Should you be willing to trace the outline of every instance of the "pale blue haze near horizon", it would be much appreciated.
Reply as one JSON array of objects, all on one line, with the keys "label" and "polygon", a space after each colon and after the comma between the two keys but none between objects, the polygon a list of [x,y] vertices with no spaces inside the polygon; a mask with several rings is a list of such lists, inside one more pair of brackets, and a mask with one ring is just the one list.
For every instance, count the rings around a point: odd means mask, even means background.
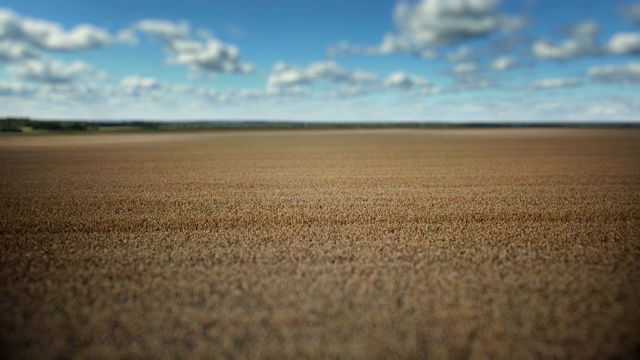
[{"label": "pale blue haze near horizon", "polygon": [[416,0],[412,1],[378,0],[186,0],[180,1],[122,0],[4,0],[0,5],[0,116],[24,116],[49,119],[124,120],[266,120],[317,121],[439,121],[451,122],[500,121],[640,121],[640,1],[572,0]]}]

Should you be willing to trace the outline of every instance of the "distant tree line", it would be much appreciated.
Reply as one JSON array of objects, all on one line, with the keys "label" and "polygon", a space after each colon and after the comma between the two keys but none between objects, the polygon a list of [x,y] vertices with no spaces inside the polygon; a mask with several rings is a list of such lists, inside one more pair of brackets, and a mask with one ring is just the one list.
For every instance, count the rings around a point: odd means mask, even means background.
[{"label": "distant tree line", "polygon": [[97,131],[183,131],[206,130],[242,130],[295,129],[336,129],[359,128],[373,129],[378,128],[469,128],[524,127],[618,127],[640,127],[640,122],[636,121],[628,122],[602,122],[598,123],[586,122],[581,123],[577,122],[568,123],[558,122],[508,122],[494,123],[490,122],[458,123],[434,122],[378,122],[362,123],[316,122],[274,121],[248,120],[242,121],[183,121],[163,122],[141,121],[76,121],[54,120],[36,120],[20,117],[7,117],[0,120],[0,132],[74,132]]},{"label": "distant tree line", "polygon": [[161,124],[156,122],[135,121],[121,122],[105,122],[83,121],[51,120],[34,120],[29,118],[17,117],[7,117],[0,120],[0,132],[29,132],[33,131],[60,132],[71,132],[98,131],[111,129],[128,130],[159,130]]},{"label": "distant tree line", "polygon": [[88,123],[80,121],[44,121],[32,120],[28,118],[10,117],[0,120],[0,131],[5,132],[23,132],[36,130],[53,131],[85,131],[89,130],[91,126]]}]

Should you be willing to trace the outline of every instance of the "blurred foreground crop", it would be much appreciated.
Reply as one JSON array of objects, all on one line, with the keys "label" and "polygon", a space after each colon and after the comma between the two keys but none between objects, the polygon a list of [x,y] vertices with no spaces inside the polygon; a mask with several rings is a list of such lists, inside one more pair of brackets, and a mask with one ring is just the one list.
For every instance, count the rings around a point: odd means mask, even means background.
[{"label": "blurred foreground crop", "polygon": [[638,355],[640,318],[640,134],[637,130],[489,129],[485,130],[400,130],[284,131],[171,134],[84,135],[0,138],[0,343],[3,355],[12,358],[97,357],[372,358],[451,357],[485,356],[491,358],[553,357],[594,358]]}]

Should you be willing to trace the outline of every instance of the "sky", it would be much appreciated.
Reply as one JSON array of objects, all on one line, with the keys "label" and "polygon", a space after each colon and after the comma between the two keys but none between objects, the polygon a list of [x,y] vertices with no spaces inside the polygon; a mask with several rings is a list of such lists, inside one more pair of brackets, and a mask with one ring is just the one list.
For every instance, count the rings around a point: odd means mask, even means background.
[{"label": "sky", "polygon": [[45,119],[121,120],[259,120],[367,122],[386,121],[467,122],[640,121],[640,1],[622,0],[192,0],[168,1],[145,0],[5,0],[0,3],[0,116],[24,116]]}]

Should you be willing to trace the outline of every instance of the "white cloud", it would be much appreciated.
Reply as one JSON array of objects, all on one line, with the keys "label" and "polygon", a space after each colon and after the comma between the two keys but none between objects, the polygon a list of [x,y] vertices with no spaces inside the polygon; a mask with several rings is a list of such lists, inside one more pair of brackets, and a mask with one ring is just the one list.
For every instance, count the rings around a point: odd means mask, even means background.
[{"label": "white cloud", "polygon": [[535,41],[532,47],[532,52],[535,57],[546,59],[552,59],[556,60],[573,58],[582,55],[585,51],[578,41],[571,39],[558,44],[554,44],[550,43],[545,40],[539,40]]},{"label": "white cloud", "polygon": [[253,65],[241,61],[239,49],[235,46],[224,43],[205,30],[197,32],[205,39],[201,41],[191,39],[190,23],[184,21],[176,23],[163,20],[145,19],[136,23],[134,28],[139,31],[151,36],[161,39],[168,55],[167,59],[168,63],[185,65],[191,70],[219,73],[249,73],[254,70]]},{"label": "white cloud", "polygon": [[291,66],[281,62],[276,63],[273,67],[271,75],[267,78],[267,88],[276,88],[302,85],[311,83],[322,80],[326,81],[346,83],[357,84],[373,82],[377,79],[373,74],[358,70],[353,71],[349,71],[339,66],[333,61],[321,61],[313,63],[306,67],[301,67]]},{"label": "white cloud", "polygon": [[314,80],[306,74],[304,70],[298,69],[286,69],[288,70],[281,71],[275,74],[270,75],[267,81],[267,85],[269,88],[273,88],[306,84]]},{"label": "white cloud", "polygon": [[52,31],[42,42],[44,48],[52,50],[56,50],[71,51],[101,47],[111,43],[111,36],[106,32],[92,25],[79,25],[67,32],[59,31]]},{"label": "white cloud", "polygon": [[421,0],[417,1],[399,1],[394,8],[393,18],[397,32],[385,34],[379,45],[363,47],[351,44],[347,41],[343,41],[336,45],[329,48],[327,52],[330,57],[342,55],[385,55],[399,53],[408,54],[426,59],[433,59],[437,57],[436,47],[440,45],[448,45],[486,36],[500,30],[506,33],[512,33],[526,25],[527,21],[524,17],[507,15],[498,12],[497,7],[501,0]]},{"label": "white cloud", "polygon": [[[21,103],[19,101],[30,101],[22,103],[22,106],[30,110],[25,115],[30,116],[35,113],[42,113],[45,117],[60,116],[59,113],[51,113],[46,111],[47,106],[54,104],[59,109],[63,108],[69,110],[69,114],[80,110],[83,108],[76,105],[97,104],[102,104],[112,99],[114,94],[107,88],[90,83],[68,82],[49,82],[29,83],[13,81],[15,82],[0,83],[0,96],[10,97],[11,101],[6,104],[9,108]],[[76,112],[74,116],[79,116]]]},{"label": "white cloud", "polygon": [[580,81],[576,79],[572,78],[555,78],[551,79],[546,79],[533,82],[528,85],[527,88],[537,90],[559,88],[574,87],[580,85]]},{"label": "white cloud", "polygon": [[587,73],[592,79],[604,82],[627,83],[631,83],[635,84],[640,83],[640,63],[631,63],[623,65],[616,65],[594,66],[590,68]]},{"label": "white cloud", "polygon": [[366,46],[361,52],[368,55],[379,55],[402,54],[407,54],[426,59],[433,59],[437,57],[437,53],[434,48],[418,47],[414,46],[404,37],[389,33],[384,36],[380,44],[376,46]]},{"label": "white cloud", "polygon": [[0,98],[5,100],[1,109],[8,114],[22,114],[39,117],[96,118],[97,113],[100,119],[115,118],[179,119],[187,117],[208,118],[214,114],[215,118],[254,117],[256,112],[260,114],[271,114],[273,118],[282,118],[278,113],[287,104],[298,104],[300,98],[309,95],[308,90],[300,87],[290,87],[279,89],[230,89],[220,90],[208,88],[195,88],[188,84],[170,84],[154,78],[134,75],[123,78],[118,84],[113,86],[88,82],[32,83],[12,82],[0,82]]},{"label": "white cloud", "polygon": [[19,97],[30,96],[36,91],[30,86],[22,83],[12,82],[0,82],[0,96],[15,96]]},{"label": "white cloud", "polygon": [[515,58],[507,56],[503,56],[494,60],[491,64],[492,69],[493,69],[497,71],[504,71],[512,68],[518,65],[518,62]]},{"label": "white cloud", "polygon": [[16,79],[55,84],[69,83],[87,75],[95,75],[95,69],[90,65],[81,61],[75,61],[67,64],[57,61],[38,59],[34,59],[8,65],[6,69],[9,74]]},{"label": "white cloud", "polygon": [[22,17],[10,10],[6,9],[0,9],[0,40],[9,40],[26,43],[36,47],[48,50],[65,51],[74,51],[90,49],[102,47],[111,43],[112,39],[111,35],[106,31],[89,24],[84,24],[78,25],[69,30],[65,30],[60,24],[44,20]]},{"label": "white cloud", "polygon": [[231,45],[227,45],[216,39],[210,39],[204,43],[200,43],[193,41],[177,41],[173,43],[175,54],[169,58],[169,63],[176,63],[185,65],[192,69],[214,72],[237,73],[242,73],[244,74],[252,72],[254,68],[251,64],[241,62],[239,50],[236,46]]},{"label": "white cloud", "polygon": [[406,41],[393,34],[386,34],[383,38],[379,46],[375,47],[368,47],[366,51],[371,54],[387,55],[387,54],[408,52],[409,46]]},{"label": "white cloud", "polygon": [[620,55],[633,54],[640,54],[640,32],[634,32],[630,33],[617,33],[612,36],[607,45],[607,47],[611,53]]},{"label": "white cloud", "polygon": [[425,79],[418,76],[399,71],[393,73],[383,79],[379,79],[373,74],[359,70],[349,71],[342,68],[332,61],[320,61],[303,68],[288,65],[282,62],[278,62],[273,66],[272,73],[267,82],[266,91],[284,90],[303,86],[320,81],[328,81],[334,83],[346,84],[346,86],[326,91],[323,95],[327,98],[353,97],[368,94],[375,91],[381,91],[395,89],[409,91],[413,93],[430,94],[440,91]]},{"label": "white cloud", "polygon": [[394,8],[394,20],[402,35],[406,36],[414,43],[419,45],[448,44],[488,35],[498,29],[502,22],[496,11],[499,0],[423,0],[415,4],[411,4],[407,2],[401,2]]},{"label": "white cloud", "polygon": [[116,96],[130,96],[156,98],[171,98],[177,95],[185,94],[196,93],[196,89],[190,85],[184,84],[170,84],[151,77],[142,77],[138,75],[131,75],[121,79],[119,86],[113,89]]},{"label": "white cloud", "polygon": [[181,39],[185,39],[188,37],[190,30],[190,26],[188,22],[184,21],[175,23],[170,21],[153,19],[145,19],[137,22],[134,26],[135,29],[148,35],[156,36],[170,44],[173,40]]},{"label": "white cloud", "polygon": [[123,90],[128,94],[140,94],[152,90],[160,90],[163,86],[160,81],[154,78],[145,78],[134,75],[133,76],[129,76],[122,79],[120,85]]},{"label": "white cloud", "polygon": [[416,75],[408,74],[402,71],[398,71],[391,74],[386,78],[384,80],[382,85],[386,88],[395,88],[408,90],[409,89],[431,87],[427,80]]},{"label": "white cloud", "polygon": [[534,42],[531,49],[534,56],[541,59],[558,60],[565,60],[578,57],[590,55],[599,55],[603,54],[601,47],[596,44],[595,37],[599,31],[599,25],[595,22],[591,20],[586,20],[566,28],[563,31],[569,38],[561,42],[554,43],[541,39]]},{"label": "white cloud", "polygon": [[33,58],[37,58],[38,56],[37,52],[32,48],[26,44],[12,41],[0,41],[0,62],[5,62],[16,61]]},{"label": "white cloud", "polygon": [[475,63],[462,63],[454,66],[453,65],[452,72],[455,75],[465,75],[472,74],[479,71],[479,66]]}]

